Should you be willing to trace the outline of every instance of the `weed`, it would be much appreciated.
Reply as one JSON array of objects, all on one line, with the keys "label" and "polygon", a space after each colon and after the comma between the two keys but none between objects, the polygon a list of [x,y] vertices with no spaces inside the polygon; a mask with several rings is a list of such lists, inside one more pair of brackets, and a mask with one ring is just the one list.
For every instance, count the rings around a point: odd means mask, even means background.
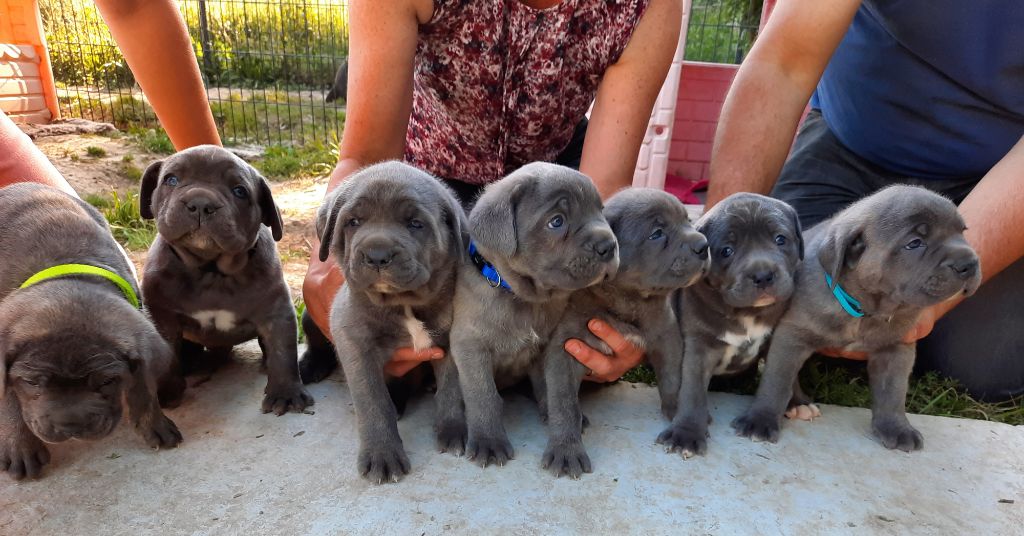
[{"label": "weed", "polygon": [[124,154],[122,158],[122,162],[126,163],[130,163],[134,161],[134,156],[131,154]]},{"label": "weed", "polygon": [[99,209],[106,219],[111,229],[114,238],[126,248],[131,251],[146,250],[156,236],[156,226],[152,220],[146,220],[141,217],[139,210],[139,199],[137,194],[125,194],[123,197],[116,192],[111,192],[109,198],[93,195],[87,196],[86,201]]},{"label": "weed", "polygon": [[69,159],[74,162],[78,162],[81,159],[79,155],[73,153],[69,155]]},{"label": "weed", "polygon": [[128,179],[136,183],[140,182],[144,172],[137,166],[128,162],[122,162],[121,167],[121,174]]},{"label": "weed", "polygon": [[101,158],[106,156],[107,152],[104,148],[95,146],[88,146],[85,151],[87,155],[93,158]]},{"label": "weed", "polygon": [[297,298],[294,303],[294,307],[297,321],[297,327],[298,331],[297,335],[297,339],[299,343],[305,342],[306,339],[301,319],[306,309],[304,302],[301,298]]},{"label": "weed", "polygon": [[175,149],[173,144],[164,130],[160,127],[152,128],[131,127],[129,132],[133,137],[138,145],[149,152],[159,154],[173,154]]},{"label": "weed", "polygon": [[261,159],[255,162],[254,166],[270,180],[285,180],[303,176],[329,173],[337,161],[337,151],[329,144],[313,142],[299,147],[276,145],[266,148]]}]

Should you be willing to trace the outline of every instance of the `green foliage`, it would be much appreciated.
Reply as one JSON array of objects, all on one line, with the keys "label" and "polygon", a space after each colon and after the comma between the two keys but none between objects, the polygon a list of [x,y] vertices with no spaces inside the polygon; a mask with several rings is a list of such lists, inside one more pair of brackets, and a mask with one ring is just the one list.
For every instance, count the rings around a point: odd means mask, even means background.
[{"label": "green foliage", "polygon": [[149,152],[159,154],[173,154],[175,149],[166,132],[161,127],[151,128],[130,127],[129,132],[139,145]]},{"label": "green foliage", "polygon": [[734,64],[742,61],[754,41],[759,24],[763,4],[763,0],[693,0],[691,9],[685,54],[686,60]]},{"label": "green foliage", "polygon": [[294,307],[297,321],[298,335],[297,339],[299,343],[305,342],[306,338],[301,320],[306,308],[304,302],[301,298],[295,299]]},{"label": "green foliage", "polygon": [[[332,82],[338,60],[348,54],[346,0],[319,0],[312,2],[289,0],[270,2],[263,0],[205,0],[205,24],[201,24],[200,1],[184,0],[177,3],[187,24],[203,75],[215,85],[243,85],[247,87],[264,87],[271,84],[324,88]],[[63,84],[88,86],[131,87],[134,79],[92,0],[41,0],[40,5],[54,73]]]},{"label": "green foliage", "polygon": [[123,197],[116,192],[111,192],[109,197],[90,195],[86,196],[85,201],[100,210],[106,219],[116,240],[129,251],[137,251],[147,249],[152,242],[156,235],[155,221],[142,219],[139,210],[139,199],[137,194],[127,194]]},{"label": "green foliage", "polygon": [[140,182],[143,175],[143,171],[138,167],[128,162],[122,162],[121,167],[121,172],[123,176],[136,183]]},{"label": "green foliage", "polygon": [[299,147],[276,145],[266,148],[261,159],[252,164],[266,177],[270,180],[285,180],[298,177],[329,173],[336,163],[338,155],[337,149],[330,144],[324,144],[317,142],[311,142]]},{"label": "green foliage", "polygon": [[107,156],[107,152],[104,148],[95,146],[87,146],[85,150],[87,155],[94,158],[99,158]]}]

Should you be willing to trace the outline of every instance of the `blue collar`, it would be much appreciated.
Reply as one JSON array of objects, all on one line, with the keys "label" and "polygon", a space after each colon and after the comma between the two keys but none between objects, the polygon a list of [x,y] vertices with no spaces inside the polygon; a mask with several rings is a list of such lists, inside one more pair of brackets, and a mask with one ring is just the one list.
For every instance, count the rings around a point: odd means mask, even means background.
[{"label": "blue collar", "polygon": [[864,312],[861,308],[860,302],[847,293],[836,281],[835,285],[830,275],[826,271],[825,276],[825,280],[832,293],[842,308],[851,316],[857,318],[865,316]]},{"label": "blue collar", "polygon": [[502,278],[494,266],[484,259],[477,249],[474,242],[470,241],[468,252],[470,258],[474,264],[480,271],[483,276],[493,288],[502,288],[511,293],[511,288],[507,282]]}]

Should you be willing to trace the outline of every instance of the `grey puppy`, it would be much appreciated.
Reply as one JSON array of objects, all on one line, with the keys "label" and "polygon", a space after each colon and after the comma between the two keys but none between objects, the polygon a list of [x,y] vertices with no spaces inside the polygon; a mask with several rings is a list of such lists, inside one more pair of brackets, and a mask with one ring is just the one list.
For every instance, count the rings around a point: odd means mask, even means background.
[{"label": "grey puppy", "polygon": [[[696,228],[708,238],[712,266],[708,276],[702,282],[684,289],[678,299],[685,350],[679,385],[678,411],[669,426],[656,439],[671,452],[680,452],[685,458],[706,453],[709,416],[707,397],[708,384],[712,376],[737,374],[749,369],[766,353],[773,329],[785,311],[795,287],[795,275],[804,253],[802,233],[795,210],[784,202],[756,194],[742,193],[730,196],[714,207],[698,220]],[[810,401],[797,389],[792,404],[806,404]]]},{"label": "grey puppy", "polygon": [[348,59],[341,62],[336,73],[335,79],[329,91],[325,96],[325,102],[329,103],[339,99],[347,102]]},{"label": "grey puppy", "polygon": [[267,182],[255,169],[224,148],[206,145],[191,148],[149,165],[141,181],[140,210],[142,217],[156,220],[158,235],[149,249],[143,281],[143,293],[159,331],[175,350],[175,362],[160,383],[159,396],[163,405],[179,405],[185,389],[181,360],[205,346],[215,355],[226,356],[233,346],[257,337],[269,375],[261,410],[281,415],[289,411],[301,411],[315,402],[300,383],[297,360],[297,323],[288,287],[285,282],[275,243],[282,235],[282,222]]},{"label": "grey puppy", "polygon": [[[331,331],[355,406],[360,445],[356,468],[362,476],[376,483],[398,481],[411,467],[397,429],[397,413],[386,387],[383,368],[398,347],[422,349],[435,346],[447,349],[452,320],[452,303],[457,267],[465,253],[464,212],[451,191],[428,174],[402,162],[388,162],[370,166],[350,176],[322,202],[317,218],[317,232],[321,240],[319,258],[325,262],[331,253],[345,275],[345,283],[334,298],[330,317]],[[439,450],[462,452],[466,438],[465,416],[454,363],[448,357],[433,362],[437,384],[435,426]]]},{"label": "grey puppy", "polygon": [[492,460],[500,466],[515,455],[502,422],[502,401],[497,389],[503,384],[529,376],[541,408],[546,394],[540,356],[564,311],[572,292],[601,282],[613,275],[618,265],[617,245],[612,231],[604,217],[599,193],[587,177],[566,167],[535,162],[486,187],[469,215],[469,228],[475,250],[473,261],[460,266],[455,295],[455,316],[450,344],[465,401],[468,427],[467,457],[484,467]]},{"label": "grey puppy", "polygon": [[[123,405],[127,407],[132,424],[151,448],[176,447],[183,439],[174,423],[161,412],[156,396],[155,378],[167,367],[172,353],[145,313],[129,301],[138,295],[132,270],[101,215],[93,207],[56,189],[34,184],[19,184],[0,189],[0,219],[11,232],[0,233],[0,356],[0,469],[16,479],[38,477],[51,457],[44,443],[57,443],[72,439],[99,439],[111,433],[122,418]],[[99,275],[66,275],[41,281],[19,289],[29,278],[43,270],[68,263],[87,265],[111,271],[130,286],[126,291]]]},{"label": "grey puppy", "polygon": [[663,411],[670,419],[674,415],[678,393],[678,383],[683,349],[679,325],[668,299],[672,292],[698,282],[709,267],[708,243],[703,235],[694,230],[684,206],[677,198],[661,190],[645,188],[629,188],[614,195],[602,211],[616,237],[619,249],[619,267],[613,279],[574,293],[565,314],[546,349],[544,358],[549,436],[549,441],[541,464],[554,475],[566,474],[577,479],[584,472],[591,472],[591,462],[582,443],[582,425],[584,418],[580,410],[578,392],[586,368],[563,351],[562,344],[569,338],[578,338],[610,355],[610,349],[585,328],[589,319],[596,317],[607,322],[630,341],[644,350],[657,375]]},{"label": "grey puppy", "polygon": [[827,347],[866,352],[872,396],[872,430],[885,447],[909,451],[923,447],[922,435],[909,424],[904,411],[909,376],[915,357],[915,346],[900,341],[916,321],[922,309],[962,294],[970,295],[980,286],[980,261],[963,236],[965,225],[952,201],[921,187],[892,186],[865,198],[807,232],[808,256],[818,262],[807,261],[800,269],[796,291],[790,307],[777,328],[753,407],[731,423],[739,434],[757,440],[777,441],[780,429],[780,417],[801,366],[814,350]]}]

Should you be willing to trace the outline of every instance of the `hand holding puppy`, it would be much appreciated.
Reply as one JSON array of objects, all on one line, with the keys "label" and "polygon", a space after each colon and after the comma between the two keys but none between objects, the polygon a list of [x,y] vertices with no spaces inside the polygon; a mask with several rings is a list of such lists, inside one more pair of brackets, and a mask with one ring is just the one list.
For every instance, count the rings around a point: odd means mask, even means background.
[{"label": "hand holding puppy", "polygon": [[584,379],[590,381],[604,383],[618,380],[622,375],[642,362],[644,357],[644,352],[627,340],[616,330],[606,323],[595,318],[588,322],[588,329],[610,347],[614,353],[610,356],[592,348],[578,339],[570,339],[566,341],[564,347],[567,352],[591,371]]}]

